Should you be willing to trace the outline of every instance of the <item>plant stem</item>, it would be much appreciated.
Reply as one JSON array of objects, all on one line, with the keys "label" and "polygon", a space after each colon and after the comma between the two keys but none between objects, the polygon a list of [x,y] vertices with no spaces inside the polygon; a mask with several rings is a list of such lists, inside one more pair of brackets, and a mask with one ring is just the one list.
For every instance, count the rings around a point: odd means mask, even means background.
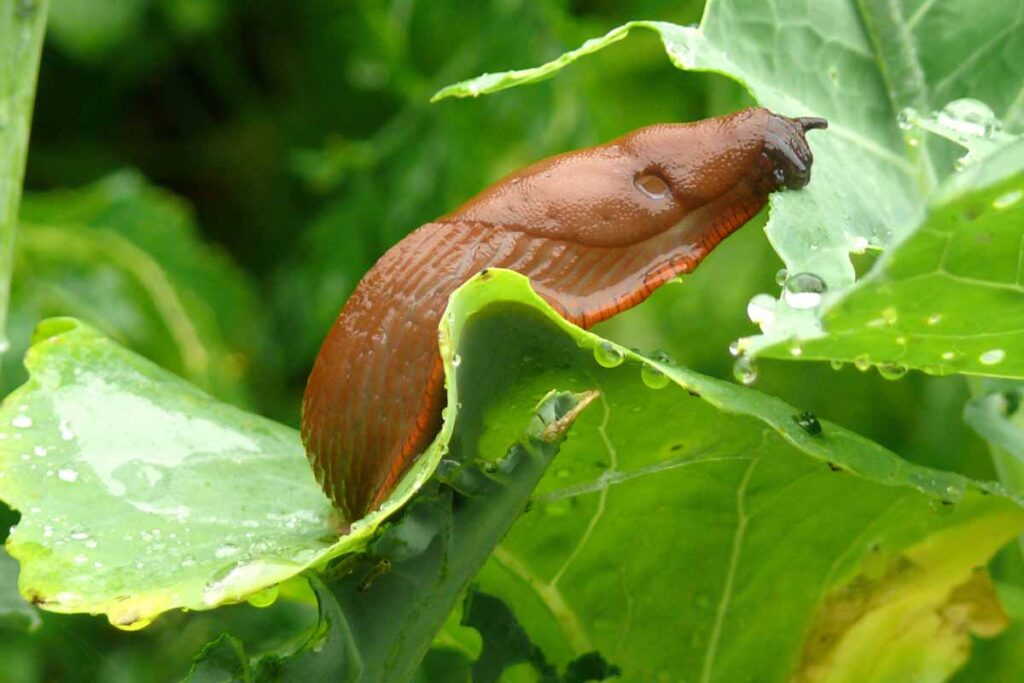
[{"label": "plant stem", "polygon": [[26,162],[33,104],[49,0],[0,0],[0,355],[9,347],[6,332],[18,213]]}]

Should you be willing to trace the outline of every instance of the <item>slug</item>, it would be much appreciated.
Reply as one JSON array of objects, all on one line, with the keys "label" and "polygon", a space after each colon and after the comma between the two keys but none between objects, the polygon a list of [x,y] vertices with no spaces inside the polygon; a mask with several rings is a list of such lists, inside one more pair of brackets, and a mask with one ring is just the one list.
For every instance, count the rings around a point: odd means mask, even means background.
[{"label": "slug", "polygon": [[450,294],[474,274],[490,266],[514,270],[528,277],[537,293],[565,318],[585,329],[643,301],[661,284],[693,269],[722,240],[758,213],[773,190],[802,188],[809,181],[812,158],[804,133],[828,126],[821,118],[786,118],[760,107],[688,124],[662,124],[641,128],[607,143],[547,158],[497,181],[456,210],[418,228],[392,248],[367,272],[341,311],[318,353],[304,394],[301,431],[308,457],[320,484],[348,522],[356,520],[383,502],[404,472],[438,433],[445,396],[436,330]]}]

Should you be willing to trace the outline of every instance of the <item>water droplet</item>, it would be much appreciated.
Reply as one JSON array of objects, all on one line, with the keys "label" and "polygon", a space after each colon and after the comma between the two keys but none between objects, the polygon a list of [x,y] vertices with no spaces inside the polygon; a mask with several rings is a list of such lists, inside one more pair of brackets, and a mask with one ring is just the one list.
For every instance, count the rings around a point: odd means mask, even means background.
[{"label": "water droplet", "polygon": [[596,362],[603,367],[608,368],[613,368],[621,365],[624,360],[624,353],[622,349],[608,341],[604,341],[593,348],[594,357]]},{"label": "water droplet", "polygon": [[89,538],[89,533],[83,530],[77,530],[79,531],[74,531],[68,536],[73,540],[85,540]]},{"label": "water droplet", "polygon": [[890,362],[879,364],[877,367],[880,376],[888,380],[897,380],[905,376],[908,370],[907,366],[899,363]]},{"label": "water droplet", "polygon": [[791,356],[796,357],[802,356],[803,352],[802,347],[799,342],[794,341],[789,345],[788,350]]},{"label": "water droplet", "polygon": [[755,364],[753,360],[747,356],[739,356],[736,360],[733,366],[733,375],[736,380],[742,384],[747,385],[751,385],[756,381],[758,372]]},{"label": "water droplet", "polygon": [[993,200],[992,204],[995,209],[1000,210],[1004,210],[1009,208],[1019,202],[1024,196],[1024,190],[1015,190],[1001,195]]},{"label": "water droplet", "polygon": [[47,448],[40,446],[35,446],[33,449],[34,454],[38,457],[45,457],[47,454]]},{"label": "water droplet", "polygon": [[887,307],[881,311],[881,316],[885,323],[891,325],[895,324],[898,320],[898,314],[895,308],[891,307]]},{"label": "water droplet", "polygon": [[453,367],[459,367],[461,363],[461,359],[460,355],[456,354],[455,354],[452,359],[451,363]]},{"label": "water droplet", "polygon": [[947,361],[954,361],[958,360],[962,358],[962,354],[956,351],[949,351],[942,353],[941,358]]},{"label": "water droplet", "polygon": [[73,432],[70,428],[69,420],[65,419],[61,419],[59,423],[59,429],[60,435],[62,440],[68,441],[72,440],[75,436]]},{"label": "water droplet", "polygon": [[854,360],[854,365],[858,370],[863,372],[867,370],[872,366],[870,357],[866,354],[859,354]]},{"label": "water droplet", "polygon": [[649,356],[654,360],[660,363],[671,366],[675,366],[675,361],[669,356],[667,352],[659,349],[655,351]]},{"label": "water droplet", "polygon": [[788,271],[784,268],[778,270],[775,275],[775,283],[781,287],[784,286],[786,281],[788,277]]},{"label": "water droplet", "polygon": [[258,608],[263,608],[268,607],[276,601],[279,593],[279,587],[275,585],[252,594],[247,598],[247,602],[251,605]]},{"label": "water droplet", "polygon": [[811,273],[798,273],[786,278],[784,286],[784,299],[793,309],[809,309],[818,306],[826,289],[825,282],[818,276]]},{"label": "water droplet", "polygon": [[195,565],[196,563],[194,556],[190,555],[185,555],[182,559],[180,563],[182,567],[190,567]]},{"label": "water droplet", "polygon": [[79,473],[74,469],[69,467],[59,469],[57,473],[59,479],[69,483],[73,483],[78,480]]},{"label": "water droplet", "polygon": [[225,543],[217,548],[214,553],[215,557],[222,559],[234,556],[240,552],[239,546],[229,543]]},{"label": "water droplet", "polygon": [[762,293],[756,295],[748,302],[747,309],[747,315],[751,322],[760,326],[763,331],[767,331],[775,322],[775,311],[776,301],[772,296]]},{"label": "water droplet", "polygon": [[898,114],[897,119],[897,124],[901,130],[911,130],[914,126],[914,122],[918,119],[918,114],[916,110],[910,107],[902,109]]},{"label": "water droplet", "polygon": [[647,173],[637,176],[634,180],[634,186],[644,194],[649,197],[656,200],[664,199],[669,193],[669,187],[665,180],[654,174]]},{"label": "water droplet", "polygon": [[994,365],[1003,361],[1006,355],[1004,349],[992,349],[982,353],[979,357],[979,362],[984,365]]},{"label": "water droplet", "polygon": [[670,381],[668,376],[663,373],[660,369],[650,365],[644,364],[641,368],[641,378],[644,384],[650,388],[655,389],[660,389],[666,387]]},{"label": "water droplet", "polygon": [[741,353],[741,350],[738,341],[734,341],[729,344],[728,349],[729,353],[734,357],[738,357]]},{"label": "water droplet", "polygon": [[33,423],[32,418],[27,415],[19,414],[12,419],[11,424],[16,428],[23,428],[23,429],[32,427]]},{"label": "water droplet", "polygon": [[870,244],[868,239],[865,236],[857,235],[852,238],[850,244],[849,251],[855,254],[864,254],[867,250]]},{"label": "water droplet", "polygon": [[802,429],[810,435],[817,435],[821,433],[822,429],[820,423],[814,414],[809,411],[803,411],[793,416],[794,422]]},{"label": "water droplet", "polygon": [[962,98],[949,103],[937,114],[937,122],[942,125],[954,131],[964,134],[979,137],[990,137],[1001,130],[1002,125],[991,109],[983,102],[970,98]]},{"label": "water droplet", "polygon": [[926,319],[926,323],[931,326],[937,325],[942,319],[942,314],[936,313],[931,315]]}]

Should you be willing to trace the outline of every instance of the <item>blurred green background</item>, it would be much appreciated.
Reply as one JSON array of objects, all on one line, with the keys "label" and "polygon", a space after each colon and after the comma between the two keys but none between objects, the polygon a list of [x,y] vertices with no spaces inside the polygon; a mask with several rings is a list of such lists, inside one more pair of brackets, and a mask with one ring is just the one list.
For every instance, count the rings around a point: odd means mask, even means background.
[{"label": "blurred green background", "polygon": [[[62,0],[54,2],[42,62],[16,263],[11,326],[13,349],[5,358],[3,393],[25,378],[19,361],[39,318],[59,314],[76,315],[223,398],[295,425],[304,380],[323,335],[362,273],[388,248],[420,224],[452,209],[497,178],[540,157],[609,139],[645,124],[709,117],[752,104],[741,87],[720,76],[679,72],[668,63],[655,36],[636,35],[542,83],[475,100],[427,102],[438,87],[479,73],[536,65],[629,19],[655,19],[684,24],[699,21],[703,2],[518,0],[231,2],[224,0]],[[28,635],[0,627],[0,681],[159,681],[180,679],[197,649],[224,630],[241,636],[250,652],[281,645],[316,617],[307,595],[299,591],[264,610],[244,605],[208,614],[169,614],[141,633],[119,633],[100,619],[43,615],[43,627]],[[779,361],[761,363],[756,387],[870,437],[912,461],[992,479],[988,450],[959,417],[968,394],[964,380],[911,374],[895,382],[849,368]],[[709,375],[732,378],[731,340],[756,331],[744,311],[757,292],[778,293],[774,274],[781,265],[761,231],[764,215],[722,245],[684,284],[666,286],[643,305],[603,325],[600,333],[645,351],[663,349],[679,362]]]}]

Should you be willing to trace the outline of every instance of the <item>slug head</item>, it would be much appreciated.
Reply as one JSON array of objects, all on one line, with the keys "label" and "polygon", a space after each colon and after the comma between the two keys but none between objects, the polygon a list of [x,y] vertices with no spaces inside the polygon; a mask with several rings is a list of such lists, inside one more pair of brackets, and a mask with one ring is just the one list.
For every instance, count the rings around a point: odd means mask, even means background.
[{"label": "slug head", "polygon": [[738,192],[762,197],[781,188],[799,189],[809,182],[813,157],[804,135],[809,130],[828,126],[824,119],[783,117],[760,107],[688,124],[661,124],[642,128],[603,145],[556,156],[530,166],[499,181],[440,222],[467,220],[589,246],[612,247],[636,244],[671,229],[689,213]]},{"label": "slug head", "polygon": [[784,188],[800,189],[809,182],[813,156],[805,138],[807,130],[827,128],[827,121],[819,118],[790,118],[775,114],[764,108],[752,108],[730,115],[689,124],[667,124],[650,126],[623,137],[618,142],[635,157],[647,163],[641,173],[655,174],[667,184],[676,200],[690,210],[697,208],[724,195],[739,186],[746,185],[765,194]]}]

